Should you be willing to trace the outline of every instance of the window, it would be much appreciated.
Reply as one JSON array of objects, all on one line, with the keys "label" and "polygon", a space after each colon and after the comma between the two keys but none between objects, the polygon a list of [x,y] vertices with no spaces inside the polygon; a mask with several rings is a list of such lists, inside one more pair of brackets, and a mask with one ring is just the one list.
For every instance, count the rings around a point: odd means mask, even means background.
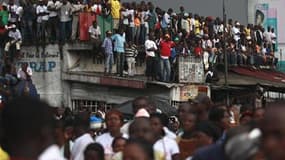
[{"label": "window", "polygon": [[102,101],[87,100],[79,99],[73,99],[72,102],[72,110],[73,112],[77,112],[81,110],[85,110],[85,109],[92,112],[93,113],[97,112],[97,111],[100,106],[103,107],[105,112],[111,109],[113,105],[114,104],[107,104],[106,102]]}]

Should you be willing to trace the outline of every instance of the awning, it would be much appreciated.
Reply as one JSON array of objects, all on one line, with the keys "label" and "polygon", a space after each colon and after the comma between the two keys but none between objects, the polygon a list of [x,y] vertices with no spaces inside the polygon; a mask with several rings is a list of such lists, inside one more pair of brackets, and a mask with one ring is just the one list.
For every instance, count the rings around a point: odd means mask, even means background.
[{"label": "awning", "polygon": [[[259,85],[268,89],[268,90],[272,90],[280,92],[285,92],[285,74],[281,72],[275,71],[277,70],[261,69],[255,69],[248,67],[235,67],[229,69],[228,78],[228,85],[231,86],[242,86],[244,87],[249,86],[247,87]],[[219,75],[220,80],[216,83],[212,85],[221,85],[221,86],[225,85],[225,74],[220,72]]]}]

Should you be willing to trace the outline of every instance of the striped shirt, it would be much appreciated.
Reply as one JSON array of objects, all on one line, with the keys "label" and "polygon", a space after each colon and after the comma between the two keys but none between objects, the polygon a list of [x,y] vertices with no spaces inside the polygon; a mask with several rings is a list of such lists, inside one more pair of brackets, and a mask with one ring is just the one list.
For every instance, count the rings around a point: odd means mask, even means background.
[{"label": "striped shirt", "polygon": [[135,45],[131,45],[133,46],[127,47],[125,49],[125,56],[128,57],[136,57],[138,53],[138,52]]}]

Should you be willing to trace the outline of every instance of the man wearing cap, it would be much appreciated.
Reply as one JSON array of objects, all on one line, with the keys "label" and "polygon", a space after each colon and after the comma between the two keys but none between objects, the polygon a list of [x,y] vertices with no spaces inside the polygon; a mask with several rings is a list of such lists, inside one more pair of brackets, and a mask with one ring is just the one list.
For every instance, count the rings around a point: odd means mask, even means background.
[{"label": "man wearing cap", "polygon": [[15,24],[14,23],[11,27],[11,28],[8,34],[9,39],[7,43],[5,45],[5,51],[7,56],[10,49],[10,46],[15,44],[17,52],[19,53],[20,52],[20,48],[22,41],[22,37],[20,31],[17,29]]},{"label": "man wearing cap", "polygon": [[113,50],[112,41],[111,37],[112,33],[110,30],[106,32],[106,36],[103,42],[102,47],[104,51],[105,57],[105,68],[104,73],[107,74],[111,74],[112,72],[113,56]]},{"label": "man wearing cap", "polygon": [[181,20],[181,29],[185,31],[186,31],[187,34],[191,33],[190,32],[190,24],[188,20],[189,14],[185,12],[183,15],[183,18]]},{"label": "man wearing cap", "polygon": [[234,39],[236,43],[236,47],[239,47],[240,37],[240,24],[237,20],[237,22],[235,22],[235,26],[232,28],[232,32]]},{"label": "man wearing cap", "polygon": [[170,64],[169,58],[171,54],[171,48],[174,47],[174,42],[170,40],[170,36],[169,34],[165,34],[164,38],[160,43],[160,63],[161,69],[161,80],[165,82],[169,82],[170,80],[171,69]]}]

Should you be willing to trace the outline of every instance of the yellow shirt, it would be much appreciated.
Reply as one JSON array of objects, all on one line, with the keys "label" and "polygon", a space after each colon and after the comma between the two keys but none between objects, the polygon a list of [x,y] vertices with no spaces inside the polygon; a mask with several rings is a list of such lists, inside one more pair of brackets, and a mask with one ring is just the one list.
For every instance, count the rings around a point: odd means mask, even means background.
[{"label": "yellow shirt", "polygon": [[5,151],[4,152],[0,146],[0,160],[9,160],[9,156],[8,155]]},{"label": "yellow shirt", "polygon": [[195,32],[196,36],[198,34],[200,34],[200,29],[201,23],[197,20],[195,20]]},{"label": "yellow shirt", "polygon": [[119,1],[117,0],[110,0],[111,8],[111,14],[114,19],[119,19],[120,17],[120,13],[121,5]]},{"label": "yellow shirt", "polygon": [[245,31],[246,37],[250,37],[251,35],[251,30],[249,28],[245,28]]}]

